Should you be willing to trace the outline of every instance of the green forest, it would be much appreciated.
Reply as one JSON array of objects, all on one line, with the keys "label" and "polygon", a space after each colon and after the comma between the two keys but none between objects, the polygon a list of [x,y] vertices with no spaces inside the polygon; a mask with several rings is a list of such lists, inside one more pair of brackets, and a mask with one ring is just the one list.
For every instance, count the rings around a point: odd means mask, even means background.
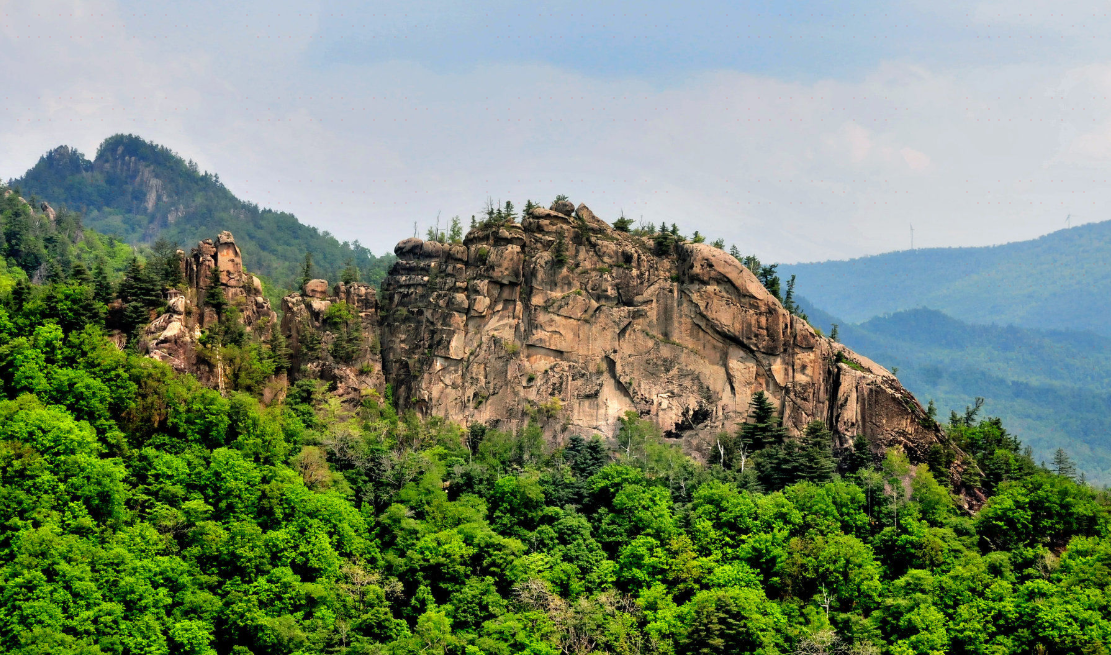
[{"label": "green forest", "polygon": [[360,270],[362,280],[378,286],[394,259],[391,253],[379,257],[357,242],[341,242],[328,232],[300,223],[295,215],[271,210],[237,199],[215,173],[204,171],[167,148],[134,136],[121,134],[105,139],[92,162],[76,149],[63,146],[46,153],[23,177],[10,181],[11,188],[21,191],[34,207],[40,198],[83,215],[85,225],[133,245],[151,245],[161,236],[187,252],[202,239],[213,238],[222,230],[232,231],[242,249],[250,251],[253,270],[279,290],[297,289],[301,263],[307,251],[311,255],[318,275],[337,280],[341,271],[351,266]]},{"label": "green forest", "polygon": [[345,407],[317,380],[299,379],[281,402],[264,405],[251,380],[280,364],[279,344],[238,336],[246,375],[224,395],[107,339],[107,300],[128,295],[128,304],[145,309],[168,279],[156,258],[141,263],[119,242],[83,229],[76,213],[49,223],[10,194],[0,204],[4,269],[0,286],[0,650],[11,653],[288,655],[429,653],[467,655],[810,653],[907,654],[1106,653],[1111,637],[1111,497],[1081,480],[1063,450],[1045,467],[997,419],[979,415],[977,406],[951,415],[943,429],[969,465],[964,477],[985,499],[974,513],[948,484],[946,452],[914,467],[898,449],[875,455],[859,437],[855,449],[835,450],[828,428],[815,421],[800,438],[788,438],[775,409],[761,393],[753,397],[749,421],[720,436],[713,456],[700,464],[635,414],[626,415],[614,440],[580,434],[554,446],[535,422],[514,433],[397,413],[391,391],[366,393],[358,407]]},{"label": "green forest", "polygon": [[902,383],[924,402],[932,399],[942,411],[962,408],[975,396],[985,397],[985,410],[1000,418],[1033,449],[1037,461],[1048,461],[1059,447],[1076,457],[1089,481],[1099,485],[1111,484],[1111,451],[1106,436],[1111,430],[1111,387],[1106,372],[1111,365],[1111,338],[1088,332],[1036,330],[1021,327],[967,324],[934,309],[912,309],[878,317],[852,325],[813,306],[807,299],[800,299],[813,324],[828,331],[837,323],[839,341],[895,372]]}]

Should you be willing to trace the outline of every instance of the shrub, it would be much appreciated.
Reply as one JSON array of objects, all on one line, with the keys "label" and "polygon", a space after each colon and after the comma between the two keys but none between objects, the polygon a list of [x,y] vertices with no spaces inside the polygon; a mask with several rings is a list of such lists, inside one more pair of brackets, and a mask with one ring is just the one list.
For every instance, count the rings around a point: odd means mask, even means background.
[{"label": "shrub", "polygon": [[562,410],[562,403],[560,398],[556,396],[552,396],[548,401],[540,405],[539,409],[542,414],[548,418],[553,418],[559,414]]}]

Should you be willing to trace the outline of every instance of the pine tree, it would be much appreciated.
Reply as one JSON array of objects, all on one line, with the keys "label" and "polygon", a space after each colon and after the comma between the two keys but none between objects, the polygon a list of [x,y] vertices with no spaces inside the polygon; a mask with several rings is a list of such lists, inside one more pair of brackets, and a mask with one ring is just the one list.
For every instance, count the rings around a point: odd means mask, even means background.
[{"label": "pine tree", "polygon": [[839,337],[839,324],[833,323],[829,338],[836,343]]},{"label": "pine tree", "polygon": [[276,372],[289,370],[290,365],[291,351],[289,348],[286,340],[277,326],[272,326],[268,341],[269,353],[269,359],[274,365]]},{"label": "pine tree", "polygon": [[459,216],[454,216],[452,219],[448,235],[448,241],[453,244],[461,244],[463,240],[463,232]]},{"label": "pine tree", "polygon": [[1058,448],[1055,452],[1052,462],[1052,468],[1053,472],[1060,476],[1072,480],[1076,480],[1077,472],[1076,466],[1067,453],[1063,448]]},{"label": "pine tree", "polygon": [[140,331],[150,320],[150,311],[140,302],[134,301],[128,303],[125,307],[122,319],[124,333],[128,335],[128,345],[133,351],[137,348],[140,335]]},{"label": "pine tree", "polygon": [[45,278],[48,283],[60,283],[65,281],[66,277],[64,269],[58,259],[53,258],[46,260],[45,269]]},{"label": "pine tree", "polygon": [[110,280],[105,266],[103,261],[98,261],[93,274],[94,297],[98,302],[106,304],[110,303],[115,297],[115,290]]},{"label": "pine tree", "polygon": [[[778,264],[771,264],[773,265],[761,266],[757,276],[763,285],[777,300],[781,300],[780,289],[780,280],[776,272]],[[756,260],[758,266],[760,260]]]},{"label": "pine tree", "polygon": [[345,286],[359,281],[360,275],[359,270],[349,258],[341,275],[341,281]]},{"label": "pine tree", "polygon": [[88,270],[82,262],[78,260],[72,264],[70,278],[74,283],[85,286],[93,287],[93,279]]},{"label": "pine tree", "polygon": [[301,273],[301,289],[303,290],[313,278],[313,265],[311,252],[306,252],[303,263]]},{"label": "pine tree", "polygon": [[793,299],[794,293],[795,277],[793,274],[789,280],[788,279],[786,292],[783,298],[783,306],[789,313],[794,314],[796,313],[796,307]]},{"label": "pine tree", "polygon": [[802,438],[802,448],[798,449],[798,467],[799,479],[817,483],[823,483],[829,481],[832,477],[835,467],[832,449],[832,434],[821,420],[815,420],[808,425]]},{"label": "pine tree", "polygon": [[161,283],[153,276],[146,266],[141,265],[137,258],[133,258],[129,263],[119,289],[120,298],[129,304],[138,303],[145,308],[151,308],[159,306],[162,302]]},{"label": "pine tree", "polygon": [[756,450],[780,444],[784,441],[786,434],[775,407],[765,392],[759,391],[753,394],[750,404],[749,421],[741,425],[739,436],[752,446]]},{"label": "pine tree", "polygon": [[552,253],[553,261],[558,267],[562,267],[566,264],[568,259],[567,254],[567,248],[562,231],[557,236],[554,244],[552,248]]},{"label": "pine tree", "polygon": [[30,300],[33,293],[33,287],[29,281],[25,278],[21,278],[15,284],[12,290],[12,301],[13,307],[17,312],[22,310],[27,301]]},{"label": "pine tree", "polygon": [[228,302],[224,293],[223,288],[219,280],[219,270],[213,267],[209,284],[204,297],[204,305],[209,308],[213,309],[217,317],[222,320],[228,307]]},{"label": "pine tree", "polygon": [[177,245],[164,237],[159,237],[152,246],[153,256],[148,266],[151,270],[151,275],[157,279],[163,289],[178,287],[184,282],[181,267],[181,261],[178,251]]}]

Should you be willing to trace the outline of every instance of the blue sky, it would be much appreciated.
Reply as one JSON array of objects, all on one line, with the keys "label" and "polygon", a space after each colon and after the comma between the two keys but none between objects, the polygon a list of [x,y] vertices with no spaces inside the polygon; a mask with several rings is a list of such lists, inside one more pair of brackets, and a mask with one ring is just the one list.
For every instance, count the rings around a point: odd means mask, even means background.
[{"label": "blue sky", "polygon": [[115,132],[132,132],[166,145],[215,172],[240,197],[295,213],[304,221],[382,250],[441,216],[474,214],[487,198],[546,201],[563,192],[612,221],[621,211],[639,220],[676,222],[781,262],[849,257],[907,247],[913,222],[918,246],[981,245],[1033,237],[1072,223],[1106,219],[1111,196],[1105,181],[1111,159],[1111,68],[1107,8],[1097,3],[970,2],[844,3],[700,3],[608,2],[491,3],[220,2],[158,3],[47,0],[37,3],[0,2],[0,68],[6,94],[0,110],[0,177],[18,176],[49,148],[65,143],[91,154],[102,139]]}]

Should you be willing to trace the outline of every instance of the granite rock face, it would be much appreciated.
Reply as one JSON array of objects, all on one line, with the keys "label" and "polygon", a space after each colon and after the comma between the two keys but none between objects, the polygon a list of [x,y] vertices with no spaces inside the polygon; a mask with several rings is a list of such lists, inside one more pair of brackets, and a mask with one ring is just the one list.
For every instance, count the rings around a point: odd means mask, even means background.
[{"label": "granite rock face", "polygon": [[849,448],[858,435],[866,435],[875,452],[900,444],[914,461],[924,461],[932,446],[945,438],[911,394],[886,369],[815,332],[806,321],[787,312],[750,271],[725,252],[705,244],[681,243],[665,256],[655,256],[650,240],[614,230],[585,207],[560,201],[549,209],[533,208],[521,223],[472,230],[460,246],[406,238],[394,250],[399,258],[384,283],[380,322],[384,373],[401,407],[466,423],[480,421],[510,430],[538,417],[551,439],[577,433],[615,435],[619,418],[631,410],[656,422],[667,436],[691,443],[745,421],[752,393],[763,390],[778,404],[789,432],[799,434],[811,420],[822,420],[835,431],[836,447]]},{"label": "granite rock face", "polygon": [[292,353],[291,369],[298,377],[315,378],[334,385],[336,393],[345,400],[357,401],[369,392],[383,393],[385,385],[379,347],[379,319],[376,292],[370,285],[358,283],[335,285],[329,294],[326,280],[310,280],[301,292],[283,297],[281,330]]},{"label": "granite rock face", "polygon": [[167,311],[155,319],[144,331],[142,347],[151,357],[166,362],[176,370],[191,372],[203,381],[221,385],[220,375],[208,362],[198,361],[197,348],[202,331],[215,325],[219,320],[213,308],[205,304],[206,295],[213,284],[219,285],[229,307],[237,309],[238,319],[248,333],[266,340],[277,322],[277,316],[264,296],[261,280],[245,271],[241,254],[232,234],[225,230],[215,239],[204,239],[187,255],[180,251],[184,281],[183,290],[170,290],[167,302]]},{"label": "granite rock face", "polygon": [[[914,462],[924,462],[936,444],[955,450],[917,401],[888,370],[815,332],[804,319],[791,315],[737,259],[709,245],[681,242],[656,254],[652,240],[616,230],[585,207],[560,200],[549,209],[534,208],[520,221],[475,228],[458,244],[406,238],[394,248],[398,259],[383,283],[381,299],[369,284],[335,284],[316,279],[282,300],[281,332],[292,353],[292,376],[323,380],[348,403],[391,389],[397,407],[466,424],[477,421],[505,430],[540,421],[548,438],[558,442],[574,434],[613,436],[628,411],[649,419],[693,453],[722,430],[731,431],[747,418],[752,394],[763,390],[779,408],[789,433],[797,435],[813,420],[822,420],[834,431],[836,449],[854,448],[863,434],[876,454],[899,445]],[[150,355],[213,380],[193,354],[201,331],[216,319],[202,301],[210,284],[219,284],[248,330],[264,338],[277,321],[255,277],[246,273],[233,238],[227,233],[201,243],[184,259],[185,291],[170,298],[169,309],[146,330]],[[959,452],[950,477],[959,484],[965,463]]]}]

